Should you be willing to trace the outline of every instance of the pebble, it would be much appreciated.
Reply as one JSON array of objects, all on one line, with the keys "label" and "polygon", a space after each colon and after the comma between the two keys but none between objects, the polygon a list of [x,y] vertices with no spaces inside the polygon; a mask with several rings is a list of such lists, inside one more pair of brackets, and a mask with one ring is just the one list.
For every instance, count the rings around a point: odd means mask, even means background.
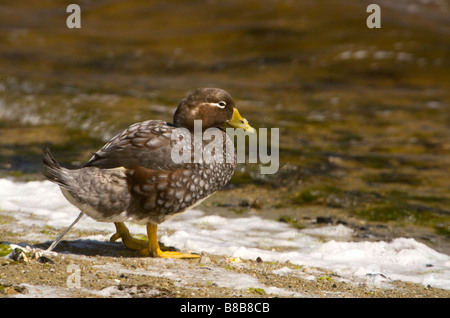
[{"label": "pebble", "polygon": [[50,259],[49,258],[44,256],[41,256],[38,258],[37,259],[38,262],[46,264],[46,263],[50,264],[54,264],[54,262]]},{"label": "pebble", "polygon": [[333,222],[331,217],[317,217],[316,219],[316,223],[321,224],[332,224]]},{"label": "pebble", "polygon": [[263,208],[263,204],[261,200],[259,199],[255,199],[250,206],[251,208],[256,209],[261,209]]},{"label": "pebble", "polygon": [[241,201],[239,205],[241,207],[249,207],[250,205],[248,201],[244,199],[244,200]]},{"label": "pebble", "polygon": [[26,294],[28,291],[26,287],[24,286],[17,285],[13,286],[14,290],[19,293]]},{"label": "pebble", "polygon": [[199,264],[209,264],[211,263],[211,259],[207,256],[202,256],[199,262]]},{"label": "pebble", "polygon": [[229,258],[226,258],[226,263],[242,263],[242,260],[238,257],[233,257]]},{"label": "pebble", "polygon": [[261,200],[257,198],[258,199],[252,200],[254,201],[252,203],[248,203],[250,202],[244,199],[239,204],[240,207],[245,207],[253,209],[261,209],[263,208],[263,204]]},{"label": "pebble", "polygon": [[29,262],[29,258],[26,255],[23,250],[19,248],[15,248],[10,255],[10,258],[14,260],[14,261],[18,261],[20,262],[22,261],[26,263]]}]

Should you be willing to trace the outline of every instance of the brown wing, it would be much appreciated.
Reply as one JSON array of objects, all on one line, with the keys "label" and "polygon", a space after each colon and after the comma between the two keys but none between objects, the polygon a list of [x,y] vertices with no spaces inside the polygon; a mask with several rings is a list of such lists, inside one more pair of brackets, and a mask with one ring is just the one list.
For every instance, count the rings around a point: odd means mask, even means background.
[{"label": "brown wing", "polygon": [[108,169],[120,167],[141,166],[146,168],[155,170],[180,168],[170,160],[173,142],[171,140],[172,133],[176,128],[163,121],[155,120],[151,120],[134,124],[129,127],[124,131],[116,136],[98,151],[92,157],[85,166],[94,166],[99,168]]},{"label": "brown wing", "polygon": [[[128,190],[130,194],[130,204],[126,212],[130,218],[139,223],[160,223],[170,216],[183,211],[219,189],[228,182],[234,172],[235,162],[228,163],[215,160],[218,154],[212,155],[210,162],[194,163],[173,163],[172,158],[172,151],[175,145],[179,146],[187,143],[194,148],[208,145],[210,143],[206,141],[199,145],[192,145],[191,135],[187,129],[181,139],[172,140],[172,134],[176,128],[161,121],[147,121],[133,125],[115,137],[95,154],[86,165],[106,169],[121,167],[125,168]],[[226,136],[225,132],[220,131],[227,144],[222,145],[224,151],[228,148],[234,153],[232,141]],[[193,156],[194,151],[189,155]]]},{"label": "brown wing", "polygon": [[212,193],[208,187],[207,191],[204,186],[205,182],[200,182],[200,177],[195,175],[194,171],[188,169],[172,170],[161,170],[157,171],[139,167],[130,167],[127,172],[128,183],[132,197],[132,202],[127,211],[128,215],[132,216],[135,220],[145,219],[150,217],[154,222],[159,223],[166,219],[170,215],[183,211],[200,199]]}]

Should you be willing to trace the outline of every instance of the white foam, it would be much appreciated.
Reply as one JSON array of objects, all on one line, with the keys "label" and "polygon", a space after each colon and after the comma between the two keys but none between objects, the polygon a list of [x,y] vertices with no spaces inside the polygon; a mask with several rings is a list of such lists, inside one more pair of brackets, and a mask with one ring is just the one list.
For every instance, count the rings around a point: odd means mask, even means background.
[{"label": "white foam", "polygon": [[[289,262],[296,264],[327,269],[347,277],[357,277],[377,284],[394,280],[402,280],[446,289],[450,289],[450,256],[437,252],[429,247],[411,238],[398,238],[390,242],[351,242],[352,230],[344,225],[330,226],[314,229],[297,230],[285,223],[268,220],[257,217],[227,217],[208,215],[199,210],[191,210],[169,220],[160,226],[160,239],[164,244],[181,249],[255,260],[258,256],[265,261]],[[48,181],[23,183],[0,179],[0,212],[9,214],[25,225],[33,224],[48,225],[60,229],[67,227],[77,216],[79,211],[67,202],[56,185]],[[84,217],[75,227],[80,229],[102,231],[106,234],[99,234],[98,239],[105,241],[114,230],[112,223],[103,223]],[[145,226],[129,224],[133,234],[145,234]],[[228,281],[239,281],[253,287],[256,282],[247,282],[243,280],[232,279]],[[289,275],[289,271],[280,269],[280,274]],[[226,280],[222,280],[219,284],[225,284]]]}]

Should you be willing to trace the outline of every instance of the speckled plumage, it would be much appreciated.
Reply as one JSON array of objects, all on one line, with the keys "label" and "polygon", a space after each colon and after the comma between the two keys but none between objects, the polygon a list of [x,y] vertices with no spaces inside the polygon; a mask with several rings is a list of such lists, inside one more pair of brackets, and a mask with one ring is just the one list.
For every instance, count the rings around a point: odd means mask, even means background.
[{"label": "speckled plumage", "polygon": [[[116,136],[97,152],[93,156],[83,168],[70,170],[59,166],[47,148],[44,152],[44,173],[48,179],[59,184],[63,193],[71,203],[96,220],[107,222],[127,222],[159,224],[175,214],[183,212],[221,188],[229,181],[234,172],[236,158],[232,141],[225,132],[218,127],[228,122],[233,114],[234,102],[228,93],[219,89],[199,89],[180,102],[174,117],[175,125],[159,120],[151,120],[134,124]],[[194,119],[201,119],[203,123],[203,130],[210,128],[223,137],[223,152],[200,162],[176,163],[171,158],[172,148],[180,142],[189,142],[194,145],[193,124]],[[191,134],[191,139],[173,140],[172,134],[175,130],[182,127],[187,128],[185,132]],[[232,152],[232,162],[226,162],[227,152]],[[201,144],[203,149],[212,141],[204,140]],[[226,105],[222,107],[218,103],[224,101]]]}]

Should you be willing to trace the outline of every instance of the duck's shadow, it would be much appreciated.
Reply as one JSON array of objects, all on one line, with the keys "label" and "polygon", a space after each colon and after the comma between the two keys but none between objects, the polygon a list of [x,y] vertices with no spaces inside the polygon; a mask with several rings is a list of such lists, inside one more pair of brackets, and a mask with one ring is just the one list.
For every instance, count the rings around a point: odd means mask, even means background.
[{"label": "duck's shadow", "polygon": [[[73,240],[62,240],[53,250],[54,252],[62,254],[73,254],[77,255],[88,256],[123,257],[138,257],[137,252],[127,249],[123,244],[119,242],[115,243],[88,239],[77,239]],[[52,244],[52,241],[46,241],[46,242],[35,244],[34,247],[45,250]]]},{"label": "duck's shadow", "polygon": [[[140,257],[138,251],[134,251],[126,248],[121,242],[109,242],[87,239],[76,239],[67,241],[63,240],[54,248],[54,252],[62,254],[70,254],[86,256],[120,257]],[[51,245],[53,241],[47,241],[42,243],[34,244],[33,247],[45,250]],[[177,249],[170,247],[165,247],[160,243],[165,250],[177,251]]]}]

